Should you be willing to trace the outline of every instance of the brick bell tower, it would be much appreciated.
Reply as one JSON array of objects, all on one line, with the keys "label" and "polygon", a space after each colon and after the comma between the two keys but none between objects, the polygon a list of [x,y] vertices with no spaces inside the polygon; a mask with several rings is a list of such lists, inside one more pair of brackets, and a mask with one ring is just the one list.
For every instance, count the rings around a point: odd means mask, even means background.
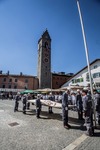
[{"label": "brick bell tower", "polygon": [[38,42],[38,71],[39,87],[40,89],[47,88],[51,88],[51,39],[47,29],[46,30],[42,35]]}]

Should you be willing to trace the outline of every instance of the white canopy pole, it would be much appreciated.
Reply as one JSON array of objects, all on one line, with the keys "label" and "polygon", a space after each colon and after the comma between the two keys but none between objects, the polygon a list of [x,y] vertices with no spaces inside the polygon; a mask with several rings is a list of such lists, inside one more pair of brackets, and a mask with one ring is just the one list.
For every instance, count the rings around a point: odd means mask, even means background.
[{"label": "white canopy pole", "polygon": [[86,39],[84,28],[83,22],[82,15],[79,3],[79,0],[75,0],[77,1],[77,5],[79,14],[80,20],[82,31],[83,38],[85,50],[87,63],[88,67],[88,70],[90,82],[90,88],[92,97],[92,101],[94,113],[95,127],[96,125],[96,119],[95,110],[94,99],[93,90],[92,83],[92,79],[90,67],[89,56],[88,52],[88,48],[87,44]]}]

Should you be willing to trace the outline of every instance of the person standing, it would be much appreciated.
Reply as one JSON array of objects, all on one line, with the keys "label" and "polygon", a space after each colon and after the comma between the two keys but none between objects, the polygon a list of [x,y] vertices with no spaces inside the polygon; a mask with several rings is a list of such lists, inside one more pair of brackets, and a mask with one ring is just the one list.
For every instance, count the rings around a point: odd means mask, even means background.
[{"label": "person standing", "polygon": [[61,103],[62,103],[62,92],[60,92],[58,96],[58,102]]},{"label": "person standing", "polygon": [[80,91],[81,90],[77,90],[76,100],[76,104],[78,113],[78,118],[79,120],[83,120],[83,106],[82,97]]},{"label": "person standing", "polygon": [[100,125],[100,95],[97,91],[96,89],[94,92],[94,98],[96,110],[96,116],[98,125]]},{"label": "person standing", "polygon": [[92,99],[90,95],[87,95],[87,91],[85,90],[83,90],[82,93],[83,108],[83,112],[85,120],[86,129],[87,129],[86,135],[90,136],[94,135],[93,120],[93,110],[92,103]]},{"label": "person standing", "polygon": [[[30,102],[27,102],[27,108],[29,111],[30,107]],[[31,96],[29,92],[27,98],[29,100],[31,100]]]},{"label": "person standing", "polygon": [[22,98],[23,108],[23,114],[26,114],[26,109],[27,99],[27,95],[25,93]]},{"label": "person standing", "polygon": [[37,119],[40,118],[41,107],[40,94],[37,95],[36,104],[36,115]]},{"label": "person standing", "polygon": [[71,105],[72,105],[72,99],[71,95],[70,90],[67,91],[68,97],[68,104]]},{"label": "person standing", "polygon": [[68,123],[68,91],[67,91],[63,94],[62,99],[62,116],[63,122],[63,126],[67,129],[71,128],[71,127]]},{"label": "person standing", "polygon": [[19,91],[15,97],[15,103],[14,112],[18,111],[19,102],[20,98],[20,94]]},{"label": "person standing", "polygon": [[[49,100],[54,101],[54,99],[52,93],[50,93],[49,96]],[[48,110],[49,114],[52,114],[53,113],[51,105],[50,107],[49,105]]]}]

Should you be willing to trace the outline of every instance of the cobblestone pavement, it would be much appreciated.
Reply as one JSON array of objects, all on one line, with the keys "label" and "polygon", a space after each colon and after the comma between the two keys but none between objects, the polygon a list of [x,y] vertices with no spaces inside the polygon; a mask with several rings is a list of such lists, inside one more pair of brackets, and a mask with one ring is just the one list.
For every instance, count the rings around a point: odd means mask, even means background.
[{"label": "cobblestone pavement", "polygon": [[[27,111],[27,113],[25,116],[22,112],[22,103],[20,100],[19,111],[20,112],[14,112],[14,101],[8,100],[0,100],[0,150],[61,150],[65,148],[70,144],[74,142],[77,138],[81,137],[84,133],[85,132],[82,127],[83,122],[79,122],[77,119],[77,113],[74,111],[69,111],[69,122],[72,126],[72,129],[68,130],[66,130],[63,126],[61,116],[61,110],[59,109],[53,109],[54,114],[50,115],[48,113],[48,109],[49,108],[45,107],[42,108],[41,119],[36,119],[35,112],[35,106],[31,104],[31,111]],[[77,145],[74,149],[75,150],[100,150],[100,130],[95,130],[95,136],[93,137],[87,137],[81,144]],[[16,126],[11,126],[11,125],[15,125]],[[68,150],[72,150],[71,148]]]}]

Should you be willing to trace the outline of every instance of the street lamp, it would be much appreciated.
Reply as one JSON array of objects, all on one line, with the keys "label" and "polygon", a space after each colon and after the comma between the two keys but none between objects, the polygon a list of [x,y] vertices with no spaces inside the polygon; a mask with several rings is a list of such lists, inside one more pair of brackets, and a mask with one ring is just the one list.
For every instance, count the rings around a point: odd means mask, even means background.
[{"label": "street lamp", "polygon": [[88,48],[86,40],[86,35],[85,34],[83,22],[82,15],[80,7],[79,0],[76,0],[79,14],[80,20],[82,31],[83,38],[85,50],[87,63],[89,76],[90,82],[90,88],[92,96],[92,102],[94,114],[95,125],[96,127],[96,119],[95,110],[94,99],[93,92],[92,79],[90,67],[89,57]]}]

